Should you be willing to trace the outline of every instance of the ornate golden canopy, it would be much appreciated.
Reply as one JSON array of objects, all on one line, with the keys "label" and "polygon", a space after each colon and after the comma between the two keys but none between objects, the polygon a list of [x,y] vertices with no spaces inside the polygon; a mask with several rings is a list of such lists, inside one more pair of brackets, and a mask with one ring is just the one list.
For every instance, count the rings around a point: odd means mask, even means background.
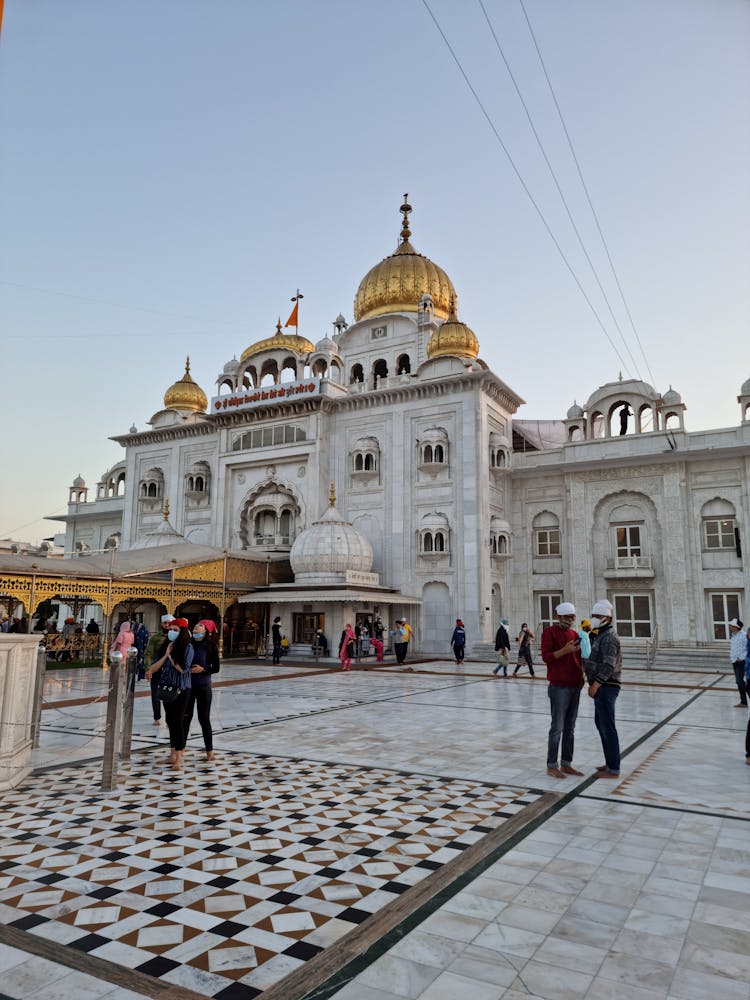
[{"label": "ornate golden canopy", "polygon": [[472,330],[465,324],[459,320],[456,314],[455,301],[451,301],[449,316],[446,322],[431,334],[427,347],[427,352],[429,359],[445,356],[455,356],[474,359],[478,357],[479,351],[479,344],[478,339]]},{"label": "ornate golden canopy", "polygon": [[279,318],[276,328],[276,332],[273,336],[259,341],[249,346],[242,354],[240,358],[240,365],[252,356],[266,351],[277,350],[284,350],[300,356],[304,356],[314,353],[316,347],[308,340],[295,334],[283,334]]},{"label": "ornate golden canopy", "polygon": [[429,293],[434,302],[434,315],[441,319],[448,319],[451,297],[455,298],[456,294],[452,283],[445,271],[424,255],[417,253],[409,241],[411,234],[407,218],[412,209],[405,194],[404,203],[400,209],[403,215],[400,244],[394,254],[386,258],[372,268],[361,281],[354,300],[354,316],[356,321],[391,312],[417,312],[419,301],[425,293]]},{"label": "ornate golden canopy", "polygon": [[164,396],[164,406],[168,409],[188,410],[195,412],[205,412],[208,403],[206,395],[197,383],[190,376],[189,356],[186,361],[185,372],[182,378],[169,387]]}]

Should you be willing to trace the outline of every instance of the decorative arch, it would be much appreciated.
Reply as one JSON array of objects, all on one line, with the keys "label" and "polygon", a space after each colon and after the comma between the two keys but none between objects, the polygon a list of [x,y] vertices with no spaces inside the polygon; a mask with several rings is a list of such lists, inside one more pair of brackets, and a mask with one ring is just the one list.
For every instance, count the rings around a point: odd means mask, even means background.
[{"label": "decorative arch", "polygon": [[431,427],[422,432],[418,444],[419,452],[418,463],[420,467],[429,471],[434,471],[434,466],[449,467],[449,435],[444,427]]},{"label": "decorative arch", "polygon": [[396,372],[400,375],[406,375],[411,373],[411,362],[410,357],[407,353],[399,355],[396,364]]},{"label": "decorative arch", "polygon": [[289,549],[295,537],[300,517],[300,506],[296,495],[292,489],[274,480],[270,480],[259,485],[249,494],[243,506],[240,518],[240,538],[243,548]]},{"label": "decorative arch", "polygon": [[146,472],[139,484],[139,499],[161,499],[164,495],[164,475],[161,468],[155,467]]},{"label": "decorative arch", "polygon": [[372,370],[372,383],[373,387],[377,388],[378,382],[388,378],[389,371],[386,359],[380,358],[373,363]]},{"label": "decorative arch", "polygon": [[418,545],[420,555],[428,557],[440,557],[448,555],[450,551],[450,541],[451,537],[449,520],[446,515],[435,510],[422,517],[418,531]]},{"label": "decorative arch", "polygon": [[426,651],[445,651],[452,621],[455,617],[452,612],[451,594],[448,585],[441,581],[431,581],[423,585],[422,592],[421,629],[422,640],[420,644],[421,648]]},{"label": "decorative arch", "polygon": [[350,378],[349,380],[350,384],[360,383],[364,383],[364,375],[363,366],[359,363],[355,363],[350,370]]}]

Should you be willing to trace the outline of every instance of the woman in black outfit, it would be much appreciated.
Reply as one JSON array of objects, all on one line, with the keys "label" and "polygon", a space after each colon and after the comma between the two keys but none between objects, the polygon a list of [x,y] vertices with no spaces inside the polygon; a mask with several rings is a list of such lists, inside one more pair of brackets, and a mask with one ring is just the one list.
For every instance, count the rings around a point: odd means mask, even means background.
[{"label": "woman in black outfit", "polygon": [[192,635],[194,654],[191,670],[191,688],[185,710],[184,723],[185,742],[187,741],[195,707],[197,703],[198,720],[202,730],[207,760],[212,762],[215,758],[210,713],[212,698],[212,685],[211,676],[219,671],[220,667],[218,648],[213,636],[217,631],[215,623],[210,620],[202,620],[194,627]]},{"label": "woman in black outfit", "polygon": [[187,619],[175,618],[170,624],[167,638],[159,651],[158,657],[152,664],[145,676],[149,681],[152,674],[161,669],[168,658],[177,672],[185,678],[185,688],[174,701],[164,704],[165,717],[170,737],[170,756],[168,762],[173,770],[181,770],[185,743],[185,735],[184,718],[187,704],[190,695],[191,677],[190,671],[194,654]]}]

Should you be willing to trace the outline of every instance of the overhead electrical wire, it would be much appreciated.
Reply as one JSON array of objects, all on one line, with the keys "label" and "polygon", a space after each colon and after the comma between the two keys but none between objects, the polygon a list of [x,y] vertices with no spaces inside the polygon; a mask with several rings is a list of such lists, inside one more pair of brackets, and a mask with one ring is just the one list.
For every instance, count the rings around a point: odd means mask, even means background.
[{"label": "overhead electrical wire", "polygon": [[421,1],[434,23],[474,99],[484,116],[518,180],[577,286],[599,326],[626,372],[629,372],[629,368],[573,268],[538,204],[515,163],[496,126],[477,93],[452,46],[431,8],[427,0]]},{"label": "overhead electrical wire", "polygon": [[213,318],[199,317],[162,310],[99,299],[68,292],[15,282],[0,279],[0,285],[39,292],[46,294],[75,299],[81,301],[135,311],[176,318],[239,327],[243,327],[242,323]]},{"label": "overhead electrical wire", "polygon": [[637,377],[641,377],[638,368],[638,364],[627,342],[613,309],[606,291],[601,281],[597,270],[586,247],[569,205],[541,138],[534,123],[531,113],[521,91],[486,9],[483,0],[477,0],[481,9],[500,55],[525,113],[538,147],[550,173],[576,237],[607,307],[611,318],[620,336],[623,346],[631,360]]},{"label": "overhead electrical wire", "polygon": [[593,217],[624,307],[634,335],[653,386],[654,378],[620,281],[596,211],[583,175],[581,167],[549,74],[539,46],[523,0],[519,0],[520,4],[559,118],[585,195]]}]

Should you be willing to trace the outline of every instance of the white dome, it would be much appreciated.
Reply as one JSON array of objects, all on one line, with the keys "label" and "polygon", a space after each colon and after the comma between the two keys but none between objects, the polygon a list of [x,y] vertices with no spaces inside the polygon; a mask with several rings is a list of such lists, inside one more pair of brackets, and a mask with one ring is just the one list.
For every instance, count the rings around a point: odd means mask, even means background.
[{"label": "white dome", "polygon": [[669,389],[664,393],[662,401],[664,405],[676,405],[682,403],[682,396],[676,391],[670,385]]},{"label": "white dome", "polygon": [[74,488],[84,488],[86,485],[85,481],[80,474],[74,479],[73,484],[72,484]]},{"label": "white dome", "polygon": [[750,377],[743,384],[739,393],[744,396],[746,395],[750,395]]},{"label": "white dome", "polygon": [[338,353],[338,346],[335,341],[327,337],[325,337],[315,344],[315,348],[316,352],[327,353]]},{"label": "white dome", "polygon": [[223,374],[231,374],[236,372],[239,363],[236,356],[224,365],[223,370]]},{"label": "white dome", "polygon": [[341,583],[347,571],[370,573],[373,561],[373,552],[369,541],[354,528],[351,523],[342,518],[333,504],[326,511],[321,518],[297,537],[290,551],[290,562],[296,583],[314,579],[316,583]]},{"label": "white dome", "polygon": [[584,412],[582,408],[575,402],[568,410],[567,413],[567,419],[574,420],[580,419],[584,417]]}]

